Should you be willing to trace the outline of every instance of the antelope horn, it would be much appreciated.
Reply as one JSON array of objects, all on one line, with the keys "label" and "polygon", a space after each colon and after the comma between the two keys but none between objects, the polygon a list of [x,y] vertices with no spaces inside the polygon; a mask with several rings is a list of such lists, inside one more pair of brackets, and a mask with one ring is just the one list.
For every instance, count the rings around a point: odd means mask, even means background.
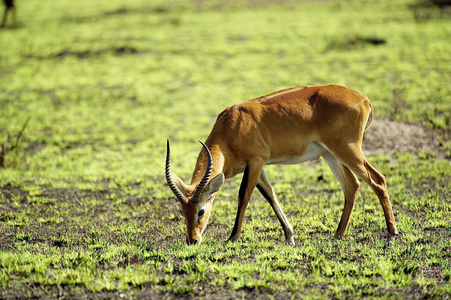
[{"label": "antelope horn", "polygon": [[194,193],[192,200],[193,203],[197,203],[201,199],[199,199],[201,194],[207,183],[211,175],[212,169],[212,157],[210,152],[207,146],[201,141],[199,141],[205,149],[207,153],[208,157],[208,162],[205,174],[204,175]]},{"label": "antelope horn", "polygon": [[175,183],[171,175],[171,166],[170,155],[170,151],[169,138],[167,141],[167,148],[166,161],[165,170],[166,180],[170,188],[175,195],[178,200],[183,204],[189,203],[187,198],[180,190]]}]

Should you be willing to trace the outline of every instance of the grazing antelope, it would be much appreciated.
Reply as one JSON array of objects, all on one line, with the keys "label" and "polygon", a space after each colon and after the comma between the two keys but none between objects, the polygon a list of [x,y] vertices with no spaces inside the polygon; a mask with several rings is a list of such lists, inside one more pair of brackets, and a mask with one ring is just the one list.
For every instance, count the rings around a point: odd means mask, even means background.
[{"label": "grazing antelope", "polygon": [[345,235],[360,184],[355,175],[359,177],[371,187],[379,199],[383,209],[388,230],[391,237],[399,235],[388,194],[385,177],[367,162],[361,148],[364,131],[369,127],[373,118],[372,105],[366,96],[341,86],[329,85],[327,86],[308,86],[286,89],[268,95],[234,104],[220,113],[205,144],[201,142],[203,148],[199,154],[190,185],[186,184],[171,171],[170,149],[168,140],[165,172],[167,183],[181,204],[181,211],[185,218],[187,227],[187,244],[201,243],[203,232],[207,224],[215,197],[225,180],[238,174],[244,172],[238,196],[238,209],[234,226],[229,241],[235,241],[239,237],[244,216],[251,194],[256,186],[272,207],[282,226],[288,244],[294,245],[293,229],[281,208],[263,167],[270,164],[295,164],[323,157],[342,187],[344,194],[345,204],[335,237],[340,238]]},{"label": "grazing antelope", "polygon": [[16,7],[14,1],[15,0],[4,0],[5,9],[4,12],[1,25],[0,26],[0,27],[4,27],[6,26],[7,16],[9,11],[11,11],[13,20],[13,24],[16,25],[17,21],[16,11]]}]

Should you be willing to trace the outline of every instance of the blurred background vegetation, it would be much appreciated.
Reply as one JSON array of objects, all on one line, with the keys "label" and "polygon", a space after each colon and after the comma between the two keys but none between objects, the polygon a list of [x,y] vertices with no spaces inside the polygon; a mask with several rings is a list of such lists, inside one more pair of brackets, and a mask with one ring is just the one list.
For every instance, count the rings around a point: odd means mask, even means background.
[{"label": "blurred background vegetation", "polygon": [[4,27],[0,32],[0,114],[0,135],[19,132],[27,118],[31,120],[21,142],[26,155],[8,160],[17,169],[51,172],[62,169],[93,174],[132,166],[132,171],[160,176],[160,167],[166,138],[187,142],[185,150],[175,147],[176,156],[190,153],[199,146],[192,142],[206,137],[216,116],[225,106],[283,88],[301,85],[340,84],[367,94],[375,106],[376,114],[409,121],[421,121],[431,128],[450,130],[451,31],[448,9],[410,0],[369,2],[360,0],[340,1],[272,1],[266,0],[200,1],[71,1],[30,0],[18,2],[18,25]]}]

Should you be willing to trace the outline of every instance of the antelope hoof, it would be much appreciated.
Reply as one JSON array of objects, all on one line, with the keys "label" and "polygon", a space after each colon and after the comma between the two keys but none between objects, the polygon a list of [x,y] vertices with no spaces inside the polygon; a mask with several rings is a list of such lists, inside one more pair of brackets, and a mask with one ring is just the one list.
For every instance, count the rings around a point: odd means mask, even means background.
[{"label": "antelope hoof", "polygon": [[293,237],[289,238],[286,240],[287,245],[294,246],[295,246],[295,243]]},{"label": "antelope hoof", "polygon": [[231,236],[226,240],[225,244],[227,244],[231,242],[235,242],[238,238],[239,237]]},{"label": "antelope hoof", "polygon": [[344,238],[344,236],[339,235],[336,233],[333,238],[333,240],[343,240]]},{"label": "antelope hoof", "polygon": [[387,241],[389,245],[394,243],[397,238],[398,238],[399,234],[397,231],[394,235],[392,235],[390,234],[388,238],[388,241]]}]

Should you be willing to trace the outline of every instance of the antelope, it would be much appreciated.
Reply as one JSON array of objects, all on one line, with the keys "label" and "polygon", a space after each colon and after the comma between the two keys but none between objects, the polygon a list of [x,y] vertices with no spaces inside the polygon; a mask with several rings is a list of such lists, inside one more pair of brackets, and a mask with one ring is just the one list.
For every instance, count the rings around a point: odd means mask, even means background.
[{"label": "antelope", "polygon": [[394,239],[398,232],[388,193],[385,177],[369,164],[362,152],[362,141],[364,132],[370,125],[373,119],[373,107],[367,96],[342,86],[330,85],[326,86],[305,86],[286,89],[253,99],[236,103],[219,114],[211,132],[205,143],[199,141],[202,145],[193,173],[190,186],[186,184],[171,171],[170,145],[168,138],[165,171],[165,175],[168,185],[181,205],[181,212],[185,219],[187,229],[186,240],[188,244],[199,244],[202,240],[202,235],[210,217],[214,200],[224,181],[244,172],[238,195],[238,208],[233,229],[228,241],[235,241],[239,238],[246,209],[255,186],[272,207],[283,229],[287,243],[294,246],[293,229],[279,204],[274,191],[264,170],[264,165],[277,164],[297,164],[323,157],[341,186],[344,194],[345,202],[338,228],[334,237],[339,239],[345,236],[360,184],[357,176],[369,185],[378,197],[382,206],[390,239]]},{"label": "antelope", "polygon": [[14,0],[4,0],[5,8],[2,20],[0,27],[4,27],[6,26],[7,16],[9,11],[11,11],[13,20],[13,24],[14,26],[17,24],[16,7]]}]

